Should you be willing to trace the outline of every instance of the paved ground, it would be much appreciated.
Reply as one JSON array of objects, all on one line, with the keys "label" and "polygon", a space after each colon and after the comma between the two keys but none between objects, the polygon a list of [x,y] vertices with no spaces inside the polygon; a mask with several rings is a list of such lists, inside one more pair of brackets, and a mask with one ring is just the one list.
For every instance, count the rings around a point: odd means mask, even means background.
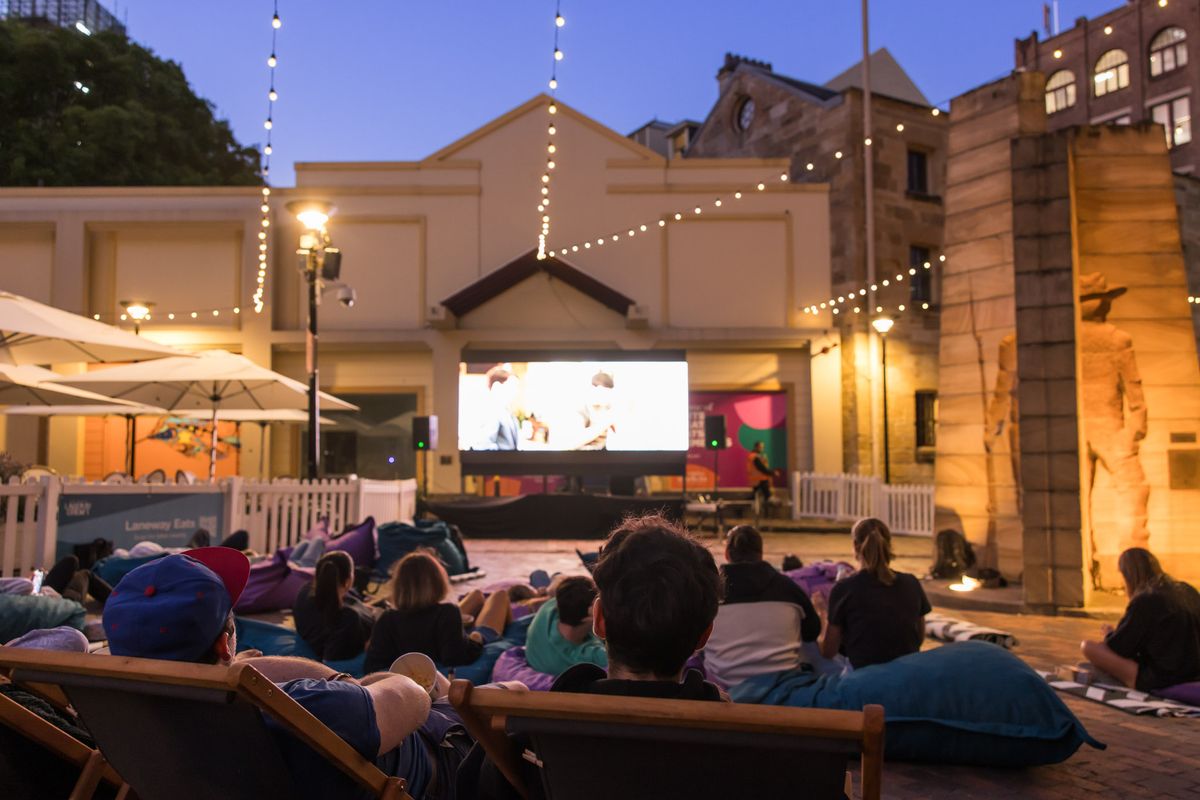
[{"label": "paved ground", "polygon": [[[1139,718],[1093,702],[1062,696],[1093,736],[1109,746],[1104,752],[1084,747],[1064,764],[1024,770],[1003,770],[894,763],[885,767],[885,798],[936,798],[1200,798],[1200,720]],[[956,617],[1012,631],[1020,642],[1014,652],[1036,667],[1077,662],[1079,640],[1098,635],[1098,619],[939,609]],[[597,542],[505,540],[469,541],[470,560],[488,571],[488,577],[462,586],[482,585],[493,580],[519,577],[536,568],[569,573],[584,573],[573,549],[593,550]],[[833,534],[779,534],[766,537],[767,558],[777,564],[784,553],[795,553],[806,562],[827,558],[849,560],[849,536]],[[897,568],[920,575],[928,568],[930,544],[928,539],[897,539]],[[707,541],[717,551],[721,542],[710,537]]]}]

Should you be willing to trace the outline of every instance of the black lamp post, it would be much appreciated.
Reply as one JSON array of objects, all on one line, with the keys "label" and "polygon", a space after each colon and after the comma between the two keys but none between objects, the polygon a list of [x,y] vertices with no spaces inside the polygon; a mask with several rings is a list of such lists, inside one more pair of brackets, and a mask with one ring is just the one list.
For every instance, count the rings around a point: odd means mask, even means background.
[{"label": "black lamp post", "polygon": [[887,335],[894,325],[894,320],[887,317],[879,317],[872,322],[872,326],[880,335],[882,347],[882,392],[884,461],[885,483],[890,483],[890,444],[887,387]]}]

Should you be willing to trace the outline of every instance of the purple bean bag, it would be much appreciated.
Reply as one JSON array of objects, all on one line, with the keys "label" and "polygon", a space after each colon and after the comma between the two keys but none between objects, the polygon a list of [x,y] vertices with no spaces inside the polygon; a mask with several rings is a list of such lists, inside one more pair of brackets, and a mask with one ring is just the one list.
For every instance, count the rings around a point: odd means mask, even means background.
[{"label": "purple bean bag", "polygon": [[497,660],[493,669],[492,681],[519,681],[533,691],[549,691],[555,680],[555,676],[540,672],[530,667],[527,661],[524,647],[519,646],[510,648],[502,653]]},{"label": "purple bean bag", "polygon": [[377,556],[375,532],[375,521],[373,517],[367,517],[362,523],[345,531],[340,535],[327,541],[326,552],[337,550],[348,552],[357,567],[369,569],[374,566]]},{"label": "purple bean bag", "polygon": [[286,559],[286,554],[290,551],[290,547],[276,552],[271,561],[265,562],[252,566],[246,586],[234,610],[240,614],[260,613],[291,608],[301,588],[314,578],[312,572],[290,567]]},{"label": "purple bean bag", "polygon": [[1156,690],[1151,694],[1175,702],[1200,707],[1200,681],[1194,681]]},{"label": "purple bean bag", "polygon": [[852,572],[856,571],[852,565],[842,562],[822,561],[808,565],[796,570],[790,570],[784,573],[804,590],[811,597],[821,595],[827,600],[830,592],[836,580],[839,568],[845,568]]}]

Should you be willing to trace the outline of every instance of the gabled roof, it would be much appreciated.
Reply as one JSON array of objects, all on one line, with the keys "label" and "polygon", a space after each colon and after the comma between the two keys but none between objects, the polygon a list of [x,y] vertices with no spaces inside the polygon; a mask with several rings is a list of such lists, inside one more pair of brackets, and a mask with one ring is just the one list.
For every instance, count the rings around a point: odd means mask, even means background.
[{"label": "gabled roof", "polygon": [[509,263],[484,276],[440,303],[458,317],[462,317],[526,279],[543,272],[559,280],[622,316],[626,316],[634,301],[567,262],[556,258],[537,259],[536,250],[530,250]]},{"label": "gabled roof", "polygon": [[[886,48],[881,48],[870,55],[871,89],[873,94],[878,94],[922,106],[931,106],[928,100]],[[825,88],[839,92],[849,88],[862,88],[862,64],[861,60],[826,83]]]}]

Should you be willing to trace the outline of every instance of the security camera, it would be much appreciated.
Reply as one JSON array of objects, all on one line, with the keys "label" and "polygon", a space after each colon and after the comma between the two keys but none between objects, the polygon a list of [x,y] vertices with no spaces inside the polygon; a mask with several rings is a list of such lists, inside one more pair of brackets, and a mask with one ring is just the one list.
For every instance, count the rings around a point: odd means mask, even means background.
[{"label": "security camera", "polygon": [[341,286],[337,291],[337,301],[349,309],[355,305],[357,298],[357,294],[355,289],[349,286]]}]

